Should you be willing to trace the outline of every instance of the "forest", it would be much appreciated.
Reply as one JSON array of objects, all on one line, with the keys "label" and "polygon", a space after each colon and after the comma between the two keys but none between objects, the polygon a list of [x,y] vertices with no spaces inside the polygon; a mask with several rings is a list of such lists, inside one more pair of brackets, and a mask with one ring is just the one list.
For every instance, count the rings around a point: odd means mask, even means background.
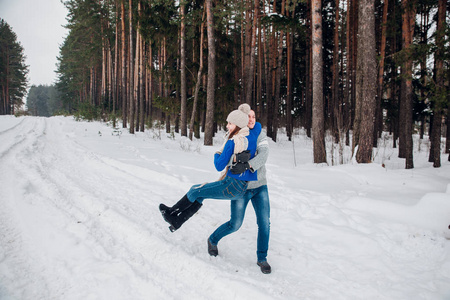
[{"label": "forest", "polygon": [[57,86],[61,102],[60,107],[68,113],[86,114],[91,118],[119,121],[132,133],[143,130],[156,122],[165,125],[168,133],[172,129],[184,136],[200,138],[200,132],[204,132],[204,145],[211,145],[214,134],[225,122],[226,114],[242,103],[249,103],[271,138],[276,142],[279,129],[285,129],[288,137],[292,138],[294,128],[304,128],[313,141],[314,163],[326,162],[325,136],[330,134],[338,147],[351,146],[359,163],[368,163],[383,131],[391,134],[407,169],[414,168],[412,135],[428,136],[430,141],[430,161],[434,167],[441,167],[440,152],[450,150],[449,69],[450,56],[449,33],[450,5],[446,0],[322,0],[254,0],[235,1],[229,0],[180,1],[164,0],[65,0],[69,33],[60,49]]},{"label": "forest", "polygon": [[23,98],[25,97],[27,89],[27,81],[28,67],[25,63],[24,49],[20,43],[16,34],[8,23],[0,17],[0,115],[15,114],[15,109],[20,108],[23,104]]},{"label": "forest", "polygon": [[41,116],[48,117],[53,115],[57,115],[62,113],[62,104],[60,100],[59,93],[54,85],[46,86],[48,85],[32,85],[29,90],[27,96],[26,104],[27,110],[27,114],[35,116]]}]

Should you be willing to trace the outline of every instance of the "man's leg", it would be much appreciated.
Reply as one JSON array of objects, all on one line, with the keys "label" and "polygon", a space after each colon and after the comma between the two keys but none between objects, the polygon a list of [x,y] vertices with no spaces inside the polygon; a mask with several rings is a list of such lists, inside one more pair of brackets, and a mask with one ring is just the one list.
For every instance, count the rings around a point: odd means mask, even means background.
[{"label": "man's leg", "polygon": [[267,255],[269,242],[270,230],[270,205],[267,184],[256,189],[256,190],[252,198],[252,204],[254,208],[257,220],[258,229],[257,246],[257,257],[259,262],[267,261]]}]

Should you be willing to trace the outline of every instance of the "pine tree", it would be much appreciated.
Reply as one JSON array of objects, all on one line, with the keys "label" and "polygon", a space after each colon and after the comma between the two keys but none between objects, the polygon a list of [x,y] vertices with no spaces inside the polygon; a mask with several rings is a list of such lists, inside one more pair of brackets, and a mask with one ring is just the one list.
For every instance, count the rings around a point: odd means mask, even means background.
[{"label": "pine tree", "polygon": [[17,36],[7,22],[0,18],[0,115],[10,114],[14,114],[16,108],[20,108],[23,104],[23,99],[26,92],[28,67],[25,63],[24,49],[19,42]]}]

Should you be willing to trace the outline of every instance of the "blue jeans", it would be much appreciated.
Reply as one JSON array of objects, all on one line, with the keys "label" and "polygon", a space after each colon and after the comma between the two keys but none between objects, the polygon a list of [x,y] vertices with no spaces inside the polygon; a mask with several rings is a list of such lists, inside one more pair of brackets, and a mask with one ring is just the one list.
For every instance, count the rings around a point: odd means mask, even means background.
[{"label": "blue jeans", "polygon": [[192,186],[188,192],[187,191],[187,196],[190,202],[196,201],[202,203],[204,199],[220,199],[233,200],[238,198],[242,196],[245,192],[248,186],[248,182],[240,180],[227,176],[223,180],[204,184],[199,184]]},{"label": "blue jeans", "polygon": [[223,224],[213,232],[209,238],[212,245],[217,245],[222,238],[238,230],[241,226],[243,222],[245,214],[245,211],[249,201],[251,200],[256,214],[258,228],[257,245],[257,257],[258,261],[266,261],[269,241],[270,229],[270,207],[267,184],[255,189],[247,190],[243,196],[238,198],[237,200],[231,201],[231,217],[229,221]]}]

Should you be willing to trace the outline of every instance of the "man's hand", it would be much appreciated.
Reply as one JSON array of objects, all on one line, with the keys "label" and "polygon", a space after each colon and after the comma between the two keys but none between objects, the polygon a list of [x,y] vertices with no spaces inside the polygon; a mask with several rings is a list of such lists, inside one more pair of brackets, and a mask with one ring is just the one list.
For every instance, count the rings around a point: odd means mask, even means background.
[{"label": "man's hand", "polygon": [[248,162],[250,160],[251,156],[251,154],[249,150],[246,150],[236,154],[235,157],[235,162],[240,163]]},{"label": "man's hand", "polygon": [[230,170],[232,174],[233,174],[237,175],[242,173],[251,168],[248,162],[240,162],[238,163],[233,163]]}]

